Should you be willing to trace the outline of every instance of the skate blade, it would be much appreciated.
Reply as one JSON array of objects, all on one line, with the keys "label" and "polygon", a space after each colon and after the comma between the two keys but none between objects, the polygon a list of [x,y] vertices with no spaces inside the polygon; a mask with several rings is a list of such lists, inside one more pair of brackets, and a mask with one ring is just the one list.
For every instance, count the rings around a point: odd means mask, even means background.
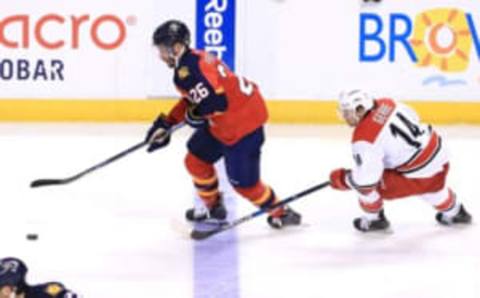
[{"label": "skate blade", "polygon": [[390,236],[394,234],[394,230],[390,227],[384,230],[377,230],[364,232],[356,230],[357,234],[363,237],[368,238],[372,238],[372,239],[376,238],[381,239],[379,238],[384,238],[388,236]]}]

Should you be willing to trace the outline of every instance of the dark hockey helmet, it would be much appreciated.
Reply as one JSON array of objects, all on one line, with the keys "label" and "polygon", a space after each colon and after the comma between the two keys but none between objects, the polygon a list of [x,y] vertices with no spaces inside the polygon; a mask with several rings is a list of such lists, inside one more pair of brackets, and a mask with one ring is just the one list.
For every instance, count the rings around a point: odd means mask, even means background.
[{"label": "dark hockey helmet", "polygon": [[11,286],[19,288],[23,288],[25,285],[25,279],[28,269],[25,263],[19,259],[15,258],[5,258],[0,260],[0,287],[7,286]]},{"label": "dark hockey helmet", "polygon": [[190,43],[190,32],[187,26],[183,22],[176,20],[169,20],[158,26],[153,35],[153,44],[157,46],[162,45],[168,47],[172,47],[176,43],[181,43],[188,47],[189,47]]}]

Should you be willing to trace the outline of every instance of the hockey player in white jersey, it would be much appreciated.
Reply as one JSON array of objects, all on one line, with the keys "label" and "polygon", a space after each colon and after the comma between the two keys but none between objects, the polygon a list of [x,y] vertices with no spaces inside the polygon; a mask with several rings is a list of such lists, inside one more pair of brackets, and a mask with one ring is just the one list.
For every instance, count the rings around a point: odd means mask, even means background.
[{"label": "hockey player in white jersey", "polygon": [[405,105],[388,98],[375,99],[364,91],[359,90],[343,91],[339,99],[338,111],[341,116],[354,130],[352,140],[352,151],[355,164],[351,170],[342,168],[332,171],[330,175],[331,187],[340,190],[355,190],[359,198],[359,202],[364,214],[353,222],[355,228],[363,232],[388,229],[389,223],[383,209],[384,200],[389,200],[416,195],[420,197],[430,204],[437,210],[436,219],[442,225],[467,224],[471,222],[471,216],[460,202],[451,188],[446,185],[446,180],[449,169],[449,163],[447,151],[439,134],[429,125],[421,124],[419,118],[414,110]]}]

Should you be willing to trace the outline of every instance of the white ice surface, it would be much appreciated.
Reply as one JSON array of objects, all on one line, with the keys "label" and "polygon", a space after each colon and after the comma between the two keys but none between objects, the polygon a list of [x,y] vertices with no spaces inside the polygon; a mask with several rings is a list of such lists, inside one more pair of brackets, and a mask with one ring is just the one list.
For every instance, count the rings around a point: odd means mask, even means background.
[{"label": "white ice surface", "polygon": [[[172,222],[182,222],[184,210],[192,205],[192,189],[189,176],[183,166],[188,128],[180,131],[167,149],[153,154],[139,152],[69,185],[34,189],[28,187],[31,180],[38,178],[54,178],[72,175],[140,141],[148,125],[1,124],[0,132],[0,257],[15,256],[24,259],[30,268],[28,280],[32,283],[58,279],[87,297],[198,297],[194,289],[193,243],[172,227]],[[477,224],[464,228],[445,228],[436,224],[432,208],[416,198],[387,202],[386,213],[393,226],[393,234],[363,235],[353,230],[351,221],[360,211],[353,193],[343,193],[324,189],[294,203],[292,207],[303,214],[304,226],[279,232],[270,230],[262,217],[238,227],[236,243],[211,242],[213,254],[232,245],[238,245],[238,292],[229,294],[230,284],[213,285],[210,297],[402,297],[454,297],[467,298],[480,297],[480,229]],[[332,168],[350,165],[349,129],[335,126],[268,126],[268,138],[263,150],[262,175],[264,181],[272,186],[280,197],[284,197],[326,180]],[[475,218],[480,214],[479,177],[480,127],[454,126],[439,128],[452,152],[449,183]],[[248,202],[238,197],[236,214],[240,216],[255,210]],[[26,241],[26,233],[39,233],[39,241]],[[225,260],[225,269],[231,265]]]}]

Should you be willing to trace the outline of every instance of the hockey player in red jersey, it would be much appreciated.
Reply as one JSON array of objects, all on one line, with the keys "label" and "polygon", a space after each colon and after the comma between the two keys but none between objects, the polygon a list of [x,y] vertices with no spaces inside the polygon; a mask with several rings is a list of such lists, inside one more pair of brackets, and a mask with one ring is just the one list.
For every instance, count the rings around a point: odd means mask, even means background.
[{"label": "hockey player in red jersey", "polygon": [[5,258],[0,260],[0,298],[75,298],[79,296],[67,289],[60,283],[56,282],[52,282],[36,285],[28,285],[26,282],[26,275],[28,270],[26,264],[22,261],[16,258]]},{"label": "hockey player in red jersey", "polygon": [[363,232],[388,229],[389,224],[383,209],[384,200],[389,200],[417,195],[433,206],[437,210],[436,219],[442,225],[466,224],[471,222],[471,217],[460,202],[451,188],[447,187],[446,180],[449,169],[449,162],[446,150],[441,137],[431,126],[420,123],[420,119],[414,111],[405,105],[388,98],[375,99],[365,92],[360,90],[352,90],[341,93],[339,100],[339,114],[354,130],[352,140],[352,151],[355,164],[351,170],[341,168],[333,171],[330,176],[331,187],[340,190],[355,190],[359,198],[360,205],[364,212],[363,216],[355,219],[353,223],[355,228]]},{"label": "hockey player in red jersey", "polygon": [[[153,37],[153,43],[158,50],[160,57],[174,72],[174,83],[182,97],[168,115],[160,114],[147,133],[146,139],[150,144],[148,151],[150,152],[165,146],[169,143],[170,137],[169,130],[172,126],[184,121],[197,130],[188,141],[188,153],[185,159],[185,165],[192,178],[195,189],[207,208],[202,210],[189,208],[186,213],[187,220],[197,222],[208,219],[225,220],[226,212],[218,186],[218,179],[213,164],[223,157],[229,181],[237,192],[260,208],[267,208],[278,200],[272,188],[261,181],[260,174],[260,160],[261,150],[264,140],[264,125],[268,117],[266,106],[257,85],[247,79],[237,76],[220,60],[208,53],[190,48],[190,34],[186,25],[180,21],[172,20],[164,23],[155,30]],[[301,220],[300,215],[288,207],[282,207],[271,211],[267,221],[274,228],[281,228],[287,225],[299,225]]]}]

